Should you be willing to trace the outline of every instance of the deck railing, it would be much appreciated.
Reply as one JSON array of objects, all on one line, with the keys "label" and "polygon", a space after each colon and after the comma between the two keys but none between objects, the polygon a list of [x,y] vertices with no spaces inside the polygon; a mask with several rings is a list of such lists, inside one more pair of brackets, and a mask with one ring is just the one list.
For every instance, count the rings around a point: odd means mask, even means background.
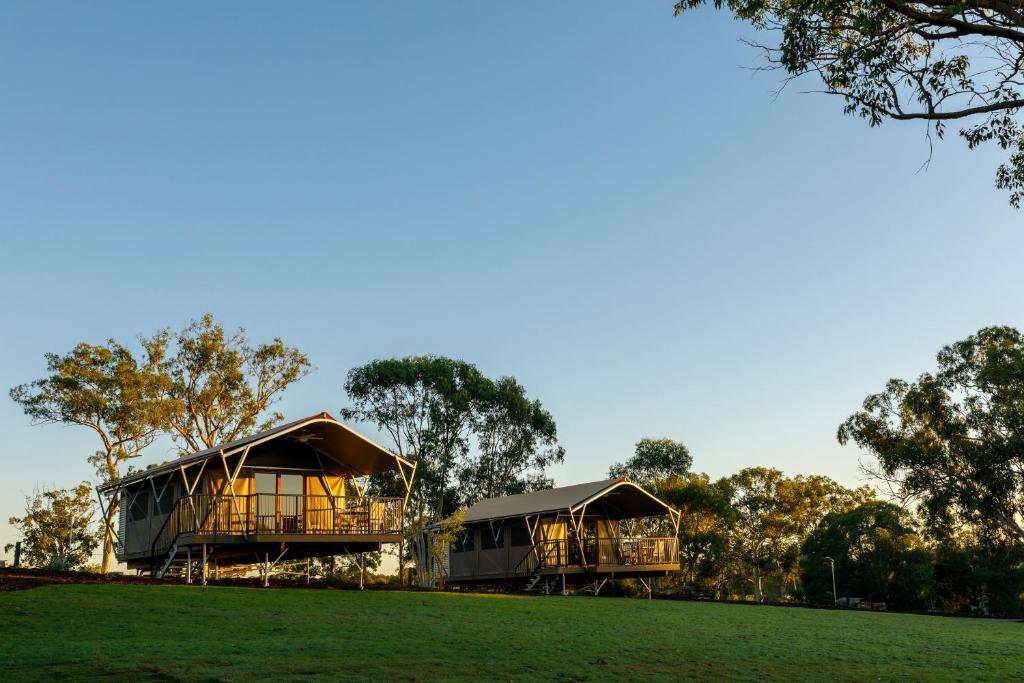
[{"label": "deck railing", "polygon": [[519,575],[531,575],[540,568],[568,568],[589,567],[597,565],[643,566],[679,563],[679,548],[678,539],[674,537],[584,537],[582,544],[573,539],[546,540],[537,542],[529,554],[522,559],[514,571]]},{"label": "deck railing", "polygon": [[152,544],[153,554],[165,553],[181,534],[226,535],[278,535],[291,534],[324,535],[396,534],[401,532],[403,500],[399,498],[353,497],[333,497],[322,495],[282,494],[214,495],[196,494],[179,498]]}]

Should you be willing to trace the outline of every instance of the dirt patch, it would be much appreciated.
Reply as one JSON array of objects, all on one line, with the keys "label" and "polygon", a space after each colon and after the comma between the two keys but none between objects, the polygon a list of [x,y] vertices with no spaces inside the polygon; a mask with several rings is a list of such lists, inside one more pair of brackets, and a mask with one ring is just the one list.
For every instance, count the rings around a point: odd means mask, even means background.
[{"label": "dirt patch", "polygon": [[145,583],[150,581],[144,577],[117,575],[105,575],[87,572],[54,571],[19,568],[2,568],[0,572],[0,592],[26,589],[44,585],[63,584]]}]

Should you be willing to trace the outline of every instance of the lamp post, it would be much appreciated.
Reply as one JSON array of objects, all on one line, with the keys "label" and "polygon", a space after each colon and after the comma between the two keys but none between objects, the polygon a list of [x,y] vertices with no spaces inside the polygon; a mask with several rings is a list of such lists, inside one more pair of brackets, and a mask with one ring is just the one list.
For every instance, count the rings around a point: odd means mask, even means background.
[{"label": "lamp post", "polygon": [[826,557],[824,558],[830,562],[832,578],[833,590],[834,606],[837,606],[837,600],[836,585],[834,563],[834,559],[830,557]]}]

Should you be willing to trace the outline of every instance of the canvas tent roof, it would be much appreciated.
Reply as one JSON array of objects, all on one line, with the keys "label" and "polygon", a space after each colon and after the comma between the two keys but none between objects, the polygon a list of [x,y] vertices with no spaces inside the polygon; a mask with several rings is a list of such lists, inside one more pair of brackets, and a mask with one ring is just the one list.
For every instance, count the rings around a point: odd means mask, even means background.
[{"label": "canvas tent roof", "polygon": [[470,507],[465,514],[463,523],[469,523],[570,510],[574,511],[582,506],[599,500],[620,513],[615,516],[632,517],[663,515],[674,509],[640,487],[624,478],[617,478],[482,500]]},{"label": "canvas tent roof", "polygon": [[394,469],[400,464],[409,467],[414,467],[412,462],[395,454],[334,419],[329,413],[323,412],[306,418],[287,423],[266,431],[239,439],[167,462],[126,476],[115,482],[98,487],[102,491],[124,486],[172,471],[214,457],[233,455],[253,446],[286,436],[316,444],[317,449],[332,459],[344,458],[343,463],[361,474],[373,474]]}]

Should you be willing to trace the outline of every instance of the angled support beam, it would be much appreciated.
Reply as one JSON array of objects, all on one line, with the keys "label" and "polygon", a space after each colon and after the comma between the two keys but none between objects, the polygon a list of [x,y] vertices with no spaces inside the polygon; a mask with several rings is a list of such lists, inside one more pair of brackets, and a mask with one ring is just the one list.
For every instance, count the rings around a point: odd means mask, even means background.
[{"label": "angled support beam", "polygon": [[223,450],[220,451],[220,457],[227,481],[226,485],[230,493],[232,502],[243,536],[247,536],[248,526],[245,520],[243,520],[235,492],[234,484],[250,451],[250,447],[247,446],[242,452],[241,456],[233,472],[229,470],[225,454]]},{"label": "angled support beam", "polygon": [[117,530],[108,518],[108,512],[115,503],[115,500],[119,502],[122,495],[122,491],[120,487],[114,489],[109,493],[110,497],[108,502],[105,504],[103,496],[98,486],[95,490],[100,505],[102,518],[107,532],[118,546],[122,543]]}]

